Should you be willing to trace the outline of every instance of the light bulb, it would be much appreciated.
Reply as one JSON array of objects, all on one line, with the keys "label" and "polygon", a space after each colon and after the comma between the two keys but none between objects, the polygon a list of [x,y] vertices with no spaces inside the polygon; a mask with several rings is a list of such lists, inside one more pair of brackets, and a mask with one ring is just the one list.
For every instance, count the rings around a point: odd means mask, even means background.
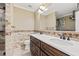
[{"label": "light bulb", "polygon": [[38,13],[42,14],[40,13],[43,13],[39,8]]},{"label": "light bulb", "polygon": [[40,6],[40,9],[43,11],[47,11],[48,9],[46,7],[42,6]]},{"label": "light bulb", "polygon": [[45,10],[45,7],[44,6],[40,6],[41,11],[42,10]]}]

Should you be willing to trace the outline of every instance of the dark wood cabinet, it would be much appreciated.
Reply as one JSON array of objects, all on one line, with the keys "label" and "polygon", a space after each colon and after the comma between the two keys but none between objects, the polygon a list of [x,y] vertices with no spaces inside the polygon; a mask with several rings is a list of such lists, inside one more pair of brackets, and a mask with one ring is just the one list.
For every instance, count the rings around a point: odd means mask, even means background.
[{"label": "dark wood cabinet", "polygon": [[42,51],[41,52],[41,56],[49,56],[47,54]]},{"label": "dark wood cabinet", "polygon": [[[40,48],[40,41],[33,37],[31,37],[30,44],[31,55],[36,56],[40,56],[41,55]],[[32,40],[32,38],[33,38],[33,39]]]},{"label": "dark wood cabinet", "polygon": [[36,46],[40,47],[40,45],[41,41],[36,38],[32,36],[31,35],[30,39]]},{"label": "dark wood cabinet", "polygon": [[43,42],[36,38],[32,36],[30,36],[30,45],[31,55],[36,56],[67,56],[69,55],[51,46],[44,42]]},{"label": "dark wood cabinet", "polygon": [[59,50],[43,42],[41,42],[41,48],[44,52],[50,56],[63,56],[68,55]]}]

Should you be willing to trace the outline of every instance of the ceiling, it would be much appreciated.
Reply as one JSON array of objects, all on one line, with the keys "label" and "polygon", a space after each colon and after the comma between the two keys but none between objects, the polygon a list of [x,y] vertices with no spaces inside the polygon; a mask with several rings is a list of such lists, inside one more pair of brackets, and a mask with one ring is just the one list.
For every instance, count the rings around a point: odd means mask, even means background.
[{"label": "ceiling", "polygon": [[[49,14],[53,12],[56,12],[56,16],[58,17],[62,17],[63,15],[70,14],[74,11],[72,10],[76,10],[77,8],[77,3],[49,3],[48,6],[48,11],[47,11],[42,14],[46,15]],[[42,3],[19,3],[15,4],[25,8],[30,11],[34,12],[38,9],[41,4]]]},{"label": "ceiling", "polygon": [[34,12],[39,8],[40,4],[41,3],[15,3],[15,5],[25,8],[30,11]]}]

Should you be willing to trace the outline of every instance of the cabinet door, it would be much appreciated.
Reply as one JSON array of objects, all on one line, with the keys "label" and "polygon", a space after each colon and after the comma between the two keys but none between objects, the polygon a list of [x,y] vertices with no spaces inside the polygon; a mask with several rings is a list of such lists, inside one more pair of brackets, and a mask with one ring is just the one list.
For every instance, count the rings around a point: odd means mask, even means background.
[{"label": "cabinet door", "polygon": [[36,56],[40,56],[41,54],[40,49],[31,39],[30,41],[30,47],[31,55]]},{"label": "cabinet door", "polygon": [[31,55],[35,55],[35,50],[34,46],[35,46],[31,40],[30,42],[30,47]]},{"label": "cabinet door", "polygon": [[40,48],[36,46],[35,48],[36,54],[36,56],[41,56],[41,52]]},{"label": "cabinet door", "polygon": [[41,54],[39,53],[41,53],[39,48],[34,44],[32,42],[31,47],[31,55],[36,56],[40,56]]},{"label": "cabinet door", "polygon": [[68,55],[64,53],[55,48],[50,46],[47,44],[43,42],[41,42],[41,48],[47,55],[52,56],[63,56]]},{"label": "cabinet door", "polygon": [[31,41],[37,46],[40,47],[40,42],[41,44],[40,40],[39,40],[36,38],[32,36],[30,36]]},{"label": "cabinet door", "polygon": [[41,52],[41,56],[49,56],[47,54],[42,51]]}]

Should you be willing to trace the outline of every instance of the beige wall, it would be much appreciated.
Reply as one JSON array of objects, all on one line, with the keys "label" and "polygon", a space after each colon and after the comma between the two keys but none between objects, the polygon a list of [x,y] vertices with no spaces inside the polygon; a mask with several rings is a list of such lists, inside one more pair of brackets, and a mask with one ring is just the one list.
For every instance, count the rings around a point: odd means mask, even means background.
[{"label": "beige wall", "polygon": [[51,31],[56,30],[56,16],[54,11],[53,13],[52,13],[48,15],[47,16],[47,24],[48,30],[53,30]]},{"label": "beige wall", "polygon": [[35,24],[35,27],[34,25],[35,29],[36,30],[45,30],[46,28],[46,16],[44,15],[40,15],[42,14],[35,13],[35,22],[34,20]]},{"label": "beige wall", "polygon": [[13,19],[14,17],[13,23],[14,21],[15,30],[34,30],[34,13],[20,8],[14,7],[13,13],[14,11],[13,17],[14,15]]},{"label": "beige wall", "polygon": [[46,30],[47,25],[46,20],[47,22],[46,17],[45,15],[44,15],[40,15],[40,30]]},{"label": "beige wall", "polygon": [[79,31],[79,11],[76,11],[75,14],[75,28],[78,33]]},{"label": "beige wall", "polygon": [[56,17],[54,12],[48,15],[43,15],[36,13],[35,14],[35,29],[38,30],[52,30],[50,31],[56,30]]},{"label": "beige wall", "polygon": [[40,13],[39,15],[36,11],[35,13],[34,16],[35,14],[34,21],[34,29],[36,30],[40,29]]}]

